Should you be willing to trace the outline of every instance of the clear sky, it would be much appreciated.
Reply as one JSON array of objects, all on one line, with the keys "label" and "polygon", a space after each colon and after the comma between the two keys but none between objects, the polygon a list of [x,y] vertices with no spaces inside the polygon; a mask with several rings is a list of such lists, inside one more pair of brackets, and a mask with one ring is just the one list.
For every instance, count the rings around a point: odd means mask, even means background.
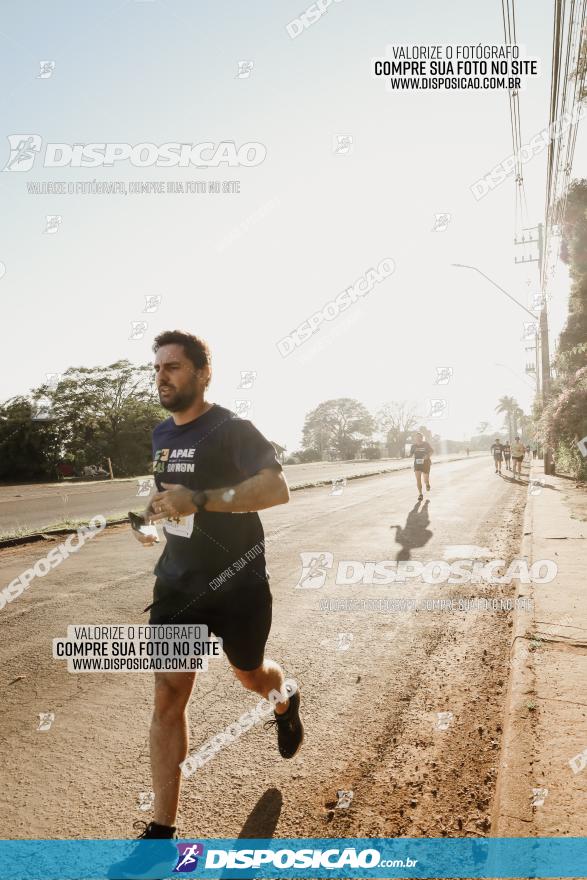
[{"label": "clear sky", "polygon": [[[430,0],[409,4],[367,0],[341,0],[294,40],[285,27],[306,8],[303,2],[204,3],[152,0],[87,4],[57,1],[50,4],[17,3],[5,10],[0,36],[2,74],[0,168],[9,160],[9,134],[39,134],[45,143],[261,142],[268,149],[264,163],[252,168],[136,168],[125,162],[110,168],[42,168],[38,162],[30,172],[0,172],[0,260],[6,267],[0,282],[3,333],[0,399],[23,393],[71,365],[103,365],[125,357],[138,364],[149,360],[152,336],[164,329],[184,328],[203,336],[212,346],[214,374],[210,398],[233,409],[235,399],[249,399],[250,417],[262,431],[291,450],[298,447],[305,414],[326,398],[356,397],[374,412],[384,401],[411,399],[433,431],[458,440],[471,435],[481,420],[498,425],[494,410],[499,396],[513,394],[527,411],[533,398],[522,337],[525,314],[480,277],[450,263],[473,263],[524,303],[537,288],[537,264],[514,266],[514,183],[510,178],[479,202],[471,195],[470,185],[512,152],[507,91],[390,91],[371,75],[371,61],[392,44],[502,43],[501,3],[457,0],[448,8]],[[529,56],[541,59],[543,75],[527,80],[520,98],[523,143],[548,124],[553,0],[525,1],[517,7],[517,36]],[[239,194],[41,195],[26,192],[31,181],[95,181],[241,180]],[[281,357],[276,343],[383,258],[395,260],[396,272],[288,357]],[[524,166],[530,226],[543,220],[546,150]],[[565,318],[569,279],[563,266],[552,284],[551,339],[555,339]],[[574,176],[587,176],[584,124],[576,144]],[[426,420],[430,397],[448,400],[448,418]],[[336,155],[332,142],[339,134],[353,137],[351,154]],[[436,367],[451,367],[454,375],[447,386],[435,386]],[[251,390],[238,390],[241,370],[258,372]],[[130,339],[132,320],[149,323],[143,339]],[[62,215],[57,234],[45,234],[46,215]],[[156,313],[142,314],[147,295],[163,297]],[[452,214],[446,231],[433,231],[436,213]],[[56,62],[51,77],[38,78],[40,60]],[[249,77],[237,77],[239,60],[254,62]]]}]

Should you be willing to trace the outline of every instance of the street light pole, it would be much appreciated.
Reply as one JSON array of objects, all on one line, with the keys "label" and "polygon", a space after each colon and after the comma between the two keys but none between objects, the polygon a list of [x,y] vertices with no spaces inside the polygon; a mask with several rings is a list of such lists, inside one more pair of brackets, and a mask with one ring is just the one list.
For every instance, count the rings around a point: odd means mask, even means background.
[{"label": "street light pole", "polygon": [[464,264],[451,264],[455,267],[472,269],[481,275],[513,302],[516,304],[535,320],[536,318],[535,314],[529,310],[499,285],[477,267]]},{"label": "street light pole", "polygon": [[[550,371],[548,357],[548,333],[546,320],[545,307],[543,303],[543,309],[541,315],[541,331],[545,330],[546,344],[546,369],[544,366],[545,350],[544,352],[544,341],[542,348],[543,378],[543,393],[544,395],[545,381],[547,386],[550,376]],[[528,314],[535,320],[535,315],[531,312],[517,300],[484,273],[476,267],[462,264],[451,264],[456,267],[472,269],[481,275]],[[550,473],[551,462],[545,449],[544,458],[544,468],[546,474]],[[536,387],[537,397],[540,393],[540,389],[539,378],[537,374],[536,379]],[[539,229],[540,243],[542,240],[542,230]],[[537,346],[540,337],[537,333]],[[544,325],[542,319],[542,315],[544,315]]]},{"label": "street light pole", "polygon": [[[451,264],[456,267],[472,269],[481,275],[508,298],[525,312],[532,317],[534,324],[536,321],[536,315],[527,308],[477,267],[463,264]],[[540,397],[540,381],[538,368],[539,364],[538,348],[540,339],[540,335],[537,331],[535,339],[536,343],[536,396]]]}]

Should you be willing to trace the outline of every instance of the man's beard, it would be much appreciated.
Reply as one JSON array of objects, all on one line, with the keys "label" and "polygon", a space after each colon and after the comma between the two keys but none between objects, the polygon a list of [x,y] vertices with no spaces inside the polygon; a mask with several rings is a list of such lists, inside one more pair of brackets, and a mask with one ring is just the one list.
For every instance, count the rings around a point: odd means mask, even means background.
[{"label": "man's beard", "polygon": [[159,392],[160,403],[168,412],[180,412],[189,408],[195,401],[197,397],[197,390],[193,388],[191,389],[187,389],[181,392],[176,391],[176,392],[167,397],[166,402],[161,399],[161,395]]}]

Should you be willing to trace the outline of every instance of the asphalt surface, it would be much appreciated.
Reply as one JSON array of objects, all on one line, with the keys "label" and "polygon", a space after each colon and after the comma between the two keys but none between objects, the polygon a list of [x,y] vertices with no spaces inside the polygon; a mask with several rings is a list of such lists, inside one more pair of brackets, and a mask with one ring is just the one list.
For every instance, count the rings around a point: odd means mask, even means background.
[{"label": "asphalt surface", "polygon": [[[152,474],[129,480],[106,480],[78,483],[63,481],[54,483],[0,486],[0,536],[44,528],[66,521],[87,521],[99,514],[108,517],[122,517],[130,510],[140,510],[144,505],[139,492],[149,494],[148,484],[152,483]],[[382,459],[374,461],[321,462],[299,465],[285,466],[284,471],[289,483],[293,487],[323,480],[329,480],[387,469],[410,467],[409,459]],[[454,456],[437,456],[437,461]]]},{"label": "asphalt surface", "polygon": [[[511,612],[415,610],[401,615],[371,610],[322,611],[321,600],[332,598],[446,598],[513,595],[514,587],[429,585],[418,581],[388,586],[334,584],[334,572],[340,560],[374,561],[404,559],[427,561],[469,556],[474,552],[460,545],[475,545],[489,555],[507,559],[517,554],[527,486],[496,476],[487,458],[433,465],[431,501],[418,505],[413,474],[408,471],[351,481],[338,496],[325,487],[297,491],[289,504],[263,512],[275,613],[267,651],[300,686],[307,739],[297,757],[288,763],[278,756],[274,731],[257,724],[184,783],[178,824],[182,835],[199,837],[440,836],[478,836],[490,833],[490,816],[501,737],[501,722],[507,682]],[[0,610],[4,636],[0,646],[2,811],[5,833],[14,838],[113,838],[134,836],[133,821],[151,818],[139,808],[140,792],[150,792],[148,733],[152,694],[151,673],[68,674],[64,662],[51,659],[51,639],[64,636],[69,624],[144,623],[153,581],[152,569],[158,550],[144,549],[133,539],[128,526],[108,529]],[[191,753],[260,701],[258,696],[241,689],[224,659],[211,662],[208,672],[199,674],[189,711]],[[2,551],[0,561],[4,585],[46,553],[53,542]],[[323,587],[299,589],[302,552],[332,553]],[[39,712],[56,714],[49,730],[39,732]],[[339,806],[338,791],[352,792],[350,806]],[[445,730],[438,725],[440,712],[453,713]],[[341,633],[351,646],[341,651]]]}]

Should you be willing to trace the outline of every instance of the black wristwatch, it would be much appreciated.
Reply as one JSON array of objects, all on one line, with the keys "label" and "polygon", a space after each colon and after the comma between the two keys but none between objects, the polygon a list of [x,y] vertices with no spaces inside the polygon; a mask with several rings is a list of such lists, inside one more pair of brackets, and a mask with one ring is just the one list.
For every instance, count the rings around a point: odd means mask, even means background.
[{"label": "black wristwatch", "polygon": [[197,490],[191,493],[192,501],[196,507],[196,511],[198,514],[205,510],[205,506],[208,500],[208,496],[205,490]]}]

